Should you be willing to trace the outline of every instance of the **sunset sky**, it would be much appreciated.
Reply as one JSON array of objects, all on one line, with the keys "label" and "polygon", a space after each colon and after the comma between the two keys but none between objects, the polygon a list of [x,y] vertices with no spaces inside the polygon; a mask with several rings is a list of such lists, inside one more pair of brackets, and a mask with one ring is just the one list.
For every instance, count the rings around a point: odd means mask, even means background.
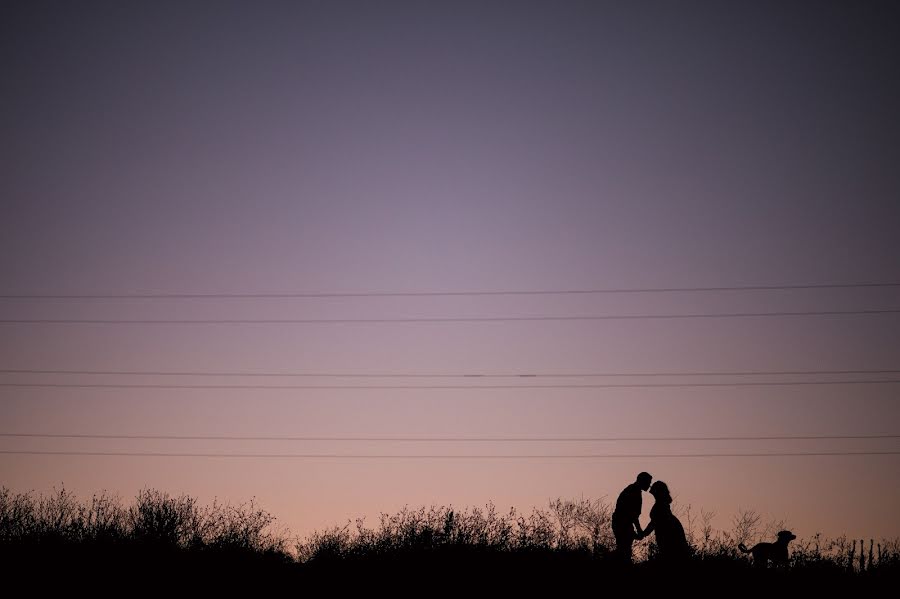
[{"label": "sunset sky", "polygon": [[[0,486],[44,493],[62,485],[85,497],[104,488],[128,499],[145,487],[240,503],[253,497],[296,534],[418,505],[545,507],[549,498],[614,497],[641,469],[668,483],[678,503],[715,511],[720,529],[742,508],[785,521],[798,536],[900,537],[900,284],[900,243],[900,4],[893,2],[24,2],[0,5]],[[157,436],[415,438],[423,441],[38,438],[11,434]],[[208,454],[315,454],[333,457],[190,457],[67,455],[74,452]],[[642,438],[638,441],[427,441],[428,439]],[[893,438],[740,440],[733,437],[868,436]],[[690,315],[692,317],[560,320],[540,317]],[[870,455],[734,456],[809,452]],[[239,373],[354,376],[233,376]],[[462,293],[567,291],[559,294]]]}]

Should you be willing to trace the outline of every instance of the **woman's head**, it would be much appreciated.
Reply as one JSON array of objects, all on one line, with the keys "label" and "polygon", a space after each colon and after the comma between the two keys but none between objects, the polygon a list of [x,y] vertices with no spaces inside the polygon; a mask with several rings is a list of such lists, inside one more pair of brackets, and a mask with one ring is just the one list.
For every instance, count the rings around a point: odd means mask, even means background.
[{"label": "woman's head", "polygon": [[649,493],[658,501],[666,503],[672,503],[672,497],[666,484],[662,481],[657,480],[650,486]]}]

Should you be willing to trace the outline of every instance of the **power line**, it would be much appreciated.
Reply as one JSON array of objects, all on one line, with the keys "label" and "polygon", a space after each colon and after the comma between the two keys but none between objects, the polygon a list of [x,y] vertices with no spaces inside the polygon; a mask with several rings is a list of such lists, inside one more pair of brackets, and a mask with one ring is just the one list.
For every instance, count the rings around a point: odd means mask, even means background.
[{"label": "power line", "polygon": [[239,325],[252,324],[261,325],[316,324],[373,324],[396,323],[439,323],[569,321],[642,320],[724,318],[829,316],[848,315],[879,315],[900,313],[900,308],[892,309],[807,311],[757,312],[619,315],[581,315],[569,316],[553,315],[510,317],[423,317],[401,318],[350,318],[328,319],[0,319],[0,324],[60,324],[139,325],[221,325],[226,324]]},{"label": "power line", "polygon": [[396,390],[409,389],[413,390],[516,389],[605,389],[628,388],[691,388],[716,387],[811,386],[885,384],[900,383],[900,379],[881,379],[876,380],[802,381],[750,381],[699,383],[637,383],[506,385],[223,385],[201,384],[192,385],[178,384],[58,383],[0,383],[0,388],[103,388],[126,389],[177,389],[181,390],[196,389],[225,390]]},{"label": "power line", "polygon": [[900,451],[820,452],[727,453],[634,454],[476,454],[463,455],[459,454],[322,454],[250,454],[127,452],[65,451],[34,451],[0,450],[1,455],[87,456],[148,457],[271,459],[416,459],[476,459],[480,460],[497,459],[658,459],[683,458],[730,458],[753,457],[791,457],[900,455]]},{"label": "power line", "polygon": [[9,438],[93,439],[98,440],[167,440],[216,441],[289,441],[312,442],[421,442],[429,443],[438,442],[494,442],[498,443],[513,442],[671,442],[699,441],[703,442],[734,441],[811,440],[869,440],[900,439],[900,434],[823,435],[728,436],[672,437],[469,437],[358,437],[284,436],[186,435],[139,435],[26,433],[0,433],[0,437]]},{"label": "power line", "polygon": [[900,287],[900,282],[871,282],[864,283],[722,286],[696,287],[618,288],[592,289],[528,290],[487,290],[420,292],[324,292],[302,293],[144,293],[122,294],[12,294],[0,295],[0,299],[66,299],[227,299],[289,299],[322,298],[383,297],[429,297],[567,295],[654,293],[751,291],[809,290],[824,289],[874,288]]},{"label": "power line", "polygon": [[115,376],[180,376],[203,377],[297,377],[320,378],[574,378],[605,377],[657,377],[756,376],[847,375],[900,374],[900,369],[866,370],[838,370],[724,371],[666,372],[633,372],[551,373],[547,372],[531,373],[353,373],[248,372],[196,371],[141,371],[119,370],[59,370],[37,369],[0,369],[0,374],[41,374],[64,375]]}]

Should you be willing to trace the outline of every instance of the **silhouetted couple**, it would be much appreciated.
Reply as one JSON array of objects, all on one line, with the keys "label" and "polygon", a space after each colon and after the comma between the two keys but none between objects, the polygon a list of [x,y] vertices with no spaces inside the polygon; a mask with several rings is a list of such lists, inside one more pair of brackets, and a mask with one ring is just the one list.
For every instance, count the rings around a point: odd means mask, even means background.
[{"label": "silhouetted couple", "polygon": [[[616,541],[616,555],[623,563],[631,563],[633,542],[644,538],[655,532],[659,559],[670,563],[679,562],[689,557],[690,549],[681,523],[671,510],[672,497],[666,484],[660,480],[651,485],[652,478],[650,474],[641,471],[635,482],[625,488],[618,497],[612,519],[612,527]],[[642,491],[649,491],[656,501],[650,511],[650,522],[646,529],[642,529],[639,520],[642,504]]]}]

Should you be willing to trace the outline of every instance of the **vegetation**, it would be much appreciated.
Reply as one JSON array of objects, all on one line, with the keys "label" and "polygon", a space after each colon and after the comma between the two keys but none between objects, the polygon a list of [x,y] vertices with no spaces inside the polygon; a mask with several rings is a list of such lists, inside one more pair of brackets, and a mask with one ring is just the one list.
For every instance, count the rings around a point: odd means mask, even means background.
[{"label": "vegetation", "polygon": [[494,505],[460,510],[451,507],[405,508],[393,515],[382,514],[373,528],[362,520],[317,532],[292,543],[287,531],[275,529],[275,518],[252,501],[236,506],[215,502],[205,506],[188,496],[172,496],[156,490],[142,490],[128,506],[115,496],[103,493],[83,502],[63,488],[44,496],[0,488],[0,557],[9,572],[31,577],[49,574],[94,572],[99,578],[147,576],[154,573],[219,581],[254,580],[278,584],[334,587],[404,583],[412,589],[436,585],[464,586],[477,580],[480,590],[555,588],[623,584],[671,586],[692,581],[710,584],[778,585],[783,586],[857,589],[870,584],[896,583],[900,576],[900,542],[890,541],[808,538],[791,543],[791,567],[757,571],[736,545],[771,539],[779,528],[789,528],[779,521],[763,525],[758,514],[748,511],[736,515],[728,532],[711,528],[712,513],[685,508],[678,511],[695,555],[689,566],[669,571],[656,560],[653,541],[635,544],[635,566],[626,568],[612,558],[611,507],[602,500],[557,500],[528,514],[498,510]]}]

